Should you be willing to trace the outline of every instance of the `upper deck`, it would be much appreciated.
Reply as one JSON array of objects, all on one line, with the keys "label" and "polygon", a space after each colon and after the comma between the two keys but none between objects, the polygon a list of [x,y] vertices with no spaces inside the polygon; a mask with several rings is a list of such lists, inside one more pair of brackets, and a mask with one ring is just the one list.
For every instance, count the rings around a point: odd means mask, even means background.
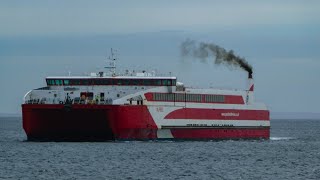
[{"label": "upper deck", "polygon": [[98,85],[107,86],[123,86],[121,85],[130,86],[175,86],[177,78],[175,77],[168,77],[146,76],[113,76],[115,77],[105,76],[101,77],[93,76],[52,76],[53,77],[48,77],[46,78],[46,82],[48,86],[94,86]]},{"label": "upper deck", "polygon": [[233,90],[207,89],[201,89],[187,88],[181,83],[177,82],[177,77],[169,75],[156,75],[155,70],[150,73],[144,71],[140,72],[127,70],[121,74],[116,72],[116,68],[115,63],[116,59],[112,57],[107,67],[105,67],[108,71],[102,71],[94,73],[91,73],[85,76],[49,76],[45,78],[47,87],[39,88],[28,92],[24,97],[24,102],[28,103],[32,103],[36,102],[42,104],[72,103],[95,104],[133,104],[133,101],[137,101],[138,105],[149,103],[162,103],[175,102],[211,104],[251,104],[253,103],[253,83],[252,79],[249,79],[249,90],[243,90],[237,91]]}]

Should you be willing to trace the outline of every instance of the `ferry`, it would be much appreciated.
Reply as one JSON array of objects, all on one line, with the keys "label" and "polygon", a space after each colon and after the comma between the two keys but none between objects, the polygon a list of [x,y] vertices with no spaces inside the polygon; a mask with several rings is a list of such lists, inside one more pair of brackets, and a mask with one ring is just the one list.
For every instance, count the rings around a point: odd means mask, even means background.
[{"label": "ferry", "polygon": [[246,90],[232,90],[213,88],[206,89],[190,88],[178,81],[177,77],[170,75],[159,75],[154,72],[126,71],[122,73],[116,73],[116,59],[112,50],[111,56],[107,61],[107,65],[103,71],[82,76],[50,76],[45,78],[46,86],[31,90],[24,95],[22,109],[23,127],[28,139],[32,141],[105,141],[150,140],[212,140],[235,139],[270,139],[270,124],[269,111],[266,105],[254,101],[254,85],[252,75],[248,74],[248,85]]}]

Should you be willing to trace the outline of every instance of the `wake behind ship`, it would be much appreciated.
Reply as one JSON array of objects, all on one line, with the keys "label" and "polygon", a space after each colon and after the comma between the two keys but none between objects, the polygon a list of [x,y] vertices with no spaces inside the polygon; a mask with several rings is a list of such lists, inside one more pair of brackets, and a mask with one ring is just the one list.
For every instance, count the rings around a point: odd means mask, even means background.
[{"label": "wake behind ship", "polygon": [[183,83],[177,82],[177,77],[171,76],[159,76],[155,73],[127,71],[123,74],[116,74],[116,58],[111,57],[106,72],[91,73],[87,76],[68,76],[46,77],[47,86],[29,91],[24,97],[24,103],[22,104],[23,126],[29,140],[44,141],[97,141],[120,140],[159,140],[164,139],[179,140],[240,139],[270,139],[270,127],[269,112],[265,104],[254,102],[254,86],[252,76],[248,77],[248,90],[197,89],[185,87]]}]

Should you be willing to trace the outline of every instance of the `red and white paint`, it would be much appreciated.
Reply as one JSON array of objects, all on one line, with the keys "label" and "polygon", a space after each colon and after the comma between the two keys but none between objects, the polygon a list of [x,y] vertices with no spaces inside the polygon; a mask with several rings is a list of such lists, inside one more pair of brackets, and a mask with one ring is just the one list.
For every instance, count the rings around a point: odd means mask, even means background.
[{"label": "red and white paint", "polygon": [[[248,90],[197,89],[181,87],[175,86],[176,77],[160,77],[140,76],[138,77],[125,77],[119,76],[106,78],[102,77],[56,77],[46,78],[50,84],[55,79],[63,79],[55,84],[45,88],[41,88],[30,91],[23,97],[26,103],[22,104],[23,122],[23,127],[29,139],[42,140],[136,140],[161,139],[194,139],[198,140],[211,139],[252,139],[261,138],[268,139],[270,135],[270,125],[269,112],[265,104],[254,102],[254,88],[253,79],[248,79]],[[94,94],[96,99],[102,92],[106,98],[112,99],[112,103],[104,104],[99,99],[93,103],[92,99],[84,104],[71,104],[65,105],[64,102],[68,97],[73,99],[87,93]],[[201,98],[195,101],[158,100],[153,97],[153,93],[174,94],[194,94]],[[206,102],[205,95],[224,95],[224,102]],[[66,85],[73,79],[84,80],[81,84]],[[109,79],[112,84],[104,85],[102,80]],[[140,85],[134,84],[138,78]],[[160,84],[156,86],[157,80],[161,80]],[[151,84],[143,85],[144,81]],[[69,80],[64,83],[64,78]],[[100,83],[99,85],[89,83]]]}]

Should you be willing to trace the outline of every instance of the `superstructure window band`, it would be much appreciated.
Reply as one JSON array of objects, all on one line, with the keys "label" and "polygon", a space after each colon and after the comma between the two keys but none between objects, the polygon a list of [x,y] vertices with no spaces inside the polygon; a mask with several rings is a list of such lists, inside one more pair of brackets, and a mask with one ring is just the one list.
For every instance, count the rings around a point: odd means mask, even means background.
[{"label": "superstructure window band", "polygon": [[48,86],[56,85],[57,86],[66,86],[85,85],[123,85],[144,86],[175,86],[176,84],[176,79],[47,79],[46,81]]},{"label": "superstructure window band", "polygon": [[204,99],[204,102],[209,103],[224,103],[225,101],[225,96],[223,95],[215,95],[197,94],[171,93],[153,93],[153,100],[156,101],[166,101],[185,102],[203,102],[202,99]]}]

